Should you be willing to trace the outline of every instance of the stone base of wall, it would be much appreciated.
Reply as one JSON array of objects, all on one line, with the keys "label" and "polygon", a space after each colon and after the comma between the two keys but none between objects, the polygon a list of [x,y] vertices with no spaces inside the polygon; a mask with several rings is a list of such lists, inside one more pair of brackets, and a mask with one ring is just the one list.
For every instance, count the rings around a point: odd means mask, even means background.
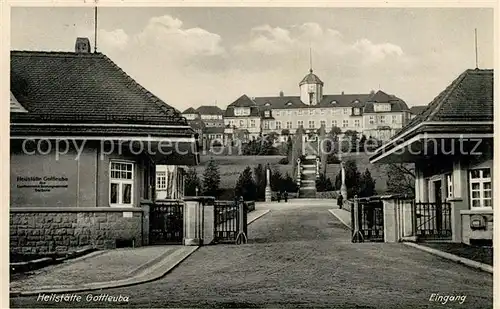
[{"label": "stone base of wall", "polygon": [[[493,215],[492,211],[480,211],[468,210],[461,212],[462,232],[462,242],[466,244],[470,245],[474,242],[488,241],[493,240]],[[480,216],[484,218],[485,224],[485,228],[477,229],[473,229],[470,225],[472,216]]]},{"label": "stone base of wall", "polygon": [[71,251],[79,247],[89,246],[99,249],[107,249],[116,248],[116,240],[134,240],[135,246],[141,246],[143,242],[143,212],[141,208],[125,209],[101,208],[81,209],[59,209],[38,211],[18,209],[11,209],[10,216],[10,252],[18,254],[38,254],[63,253]]}]

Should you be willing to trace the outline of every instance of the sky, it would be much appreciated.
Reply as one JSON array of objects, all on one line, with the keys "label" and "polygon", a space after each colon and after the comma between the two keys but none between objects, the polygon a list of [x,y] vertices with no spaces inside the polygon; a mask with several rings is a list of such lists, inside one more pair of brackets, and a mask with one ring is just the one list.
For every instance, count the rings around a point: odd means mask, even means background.
[{"label": "sky", "polygon": [[[483,8],[239,8],[120,8],[98,8],[97,51],[105,54],[139,83],[170,105],[180,110],[203,105],[215,105],[224,108],[245,93],[249,97],[278,95],[281,90],[286,95],[299,95],[299,82],[308,73],[311,57],[313,70],[324,82],[323,94],[364,93],[379,89],[402,98],[410,106],[427,104],[464,70],[475,68],[474,28],[477,28],[478,68],[493,68],[494,61],[493,9]],[[14,7],[11,12],[11,50],[73,51],[76,37],[86,36],[94,47],[94,8],[30,8]]]}]

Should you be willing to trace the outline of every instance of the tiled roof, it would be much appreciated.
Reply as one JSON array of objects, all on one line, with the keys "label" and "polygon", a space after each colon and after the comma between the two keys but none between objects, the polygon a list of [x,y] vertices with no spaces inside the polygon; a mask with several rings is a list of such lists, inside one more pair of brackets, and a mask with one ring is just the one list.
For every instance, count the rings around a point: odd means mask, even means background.
[{"label": "tiled roof", "polygon": [[424,111],[427,107],[427,105],[423,105],[419,106],[412,106],[410,109],[410,113],[414,114],[412,115],[417,115]]},{"label": "tiled roof", "polygon": [[255,106],[257,105],[255,101],[250,98],[245,94],[244,94],[228,106],[233,107],[250,107]]},{"label": "tiled roof", "polygon": [[257,117],[261,115],[261,112],[255,101],[244,94],[228,106],[225,112],[225,117],[237,117],[234,113],[234,108],[237,107],[249,107],[250,109],[250,115],[246,115],[249,116],[255,116]]},{"label": "tiled roof", "polygon": [[192,107],[190,107],[183,112],[181,113],[184,114],[198,114],[198,112]]},{"label": "tiled roof", "polygon": [[[97,119],[103,123],[112,123],[123,122],[171,124],[187,125],[187,121],[181,116],[179,112],[145,89],[135,81],[106,56],[100,53],[45,52],[23,51],[11,51],[11,90],[15,97],[29,112],[22,118],[30,117],[34,119],[45,119],[49,117],[51,121],[58,121],[67,120],[73,116],[81,122],[90,121]],[[13,114],[13,120],[21,114]]]},{"label": "tiled roof", "polygon": [[206,115],[223,115],[224,113],[219,107],[215,106],[201,106],[196,110],[199,114]]},{"label": "tiled roof", "polygon": [[314,74],[312,69],[310,69],[310,73],[305,76],[299,84],[299,85],[308,84],[318,84],[323,85],[324,83],[320,80],[318,76]]},{"label": "tiled roof", "polygon": [[395,139],[400,135],[423,122],[435,122],[452,121],[456,122],[479,121],[493,121],[493,70],[489,69],[469,69],[464,72],[436,97],[433,100],[426,108],[413,119],[392,138]]},{"label": "tiled roof", "polygon": [[363,107],[365,102],[371,96],[368,94],[340,94],[336,95],[324,95],[321,101],[316,105],[309,105],[302,102],[299,96],[256,97],[254,100],[258,106],[264,109],[280,109],[303,108],[333,107]]}]

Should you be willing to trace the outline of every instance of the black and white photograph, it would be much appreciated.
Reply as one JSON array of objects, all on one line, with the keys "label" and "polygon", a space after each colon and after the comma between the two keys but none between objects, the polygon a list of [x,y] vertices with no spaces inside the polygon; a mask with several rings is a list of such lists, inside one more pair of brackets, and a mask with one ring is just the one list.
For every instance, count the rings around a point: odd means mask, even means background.
[{"label": "black and white photograph", "polygon": [[494,90],[499,1],[440,3],[374,1],[370,3],[244,3],[133,2],[81,1],[57,2],[7,2],[2,5],[3,99],[10,93],[10,118],[5,120],[5,177],[5,218],[9,217],[8,294],[10,308],[393,308],[494,308],[493,274],[494,204]]}]

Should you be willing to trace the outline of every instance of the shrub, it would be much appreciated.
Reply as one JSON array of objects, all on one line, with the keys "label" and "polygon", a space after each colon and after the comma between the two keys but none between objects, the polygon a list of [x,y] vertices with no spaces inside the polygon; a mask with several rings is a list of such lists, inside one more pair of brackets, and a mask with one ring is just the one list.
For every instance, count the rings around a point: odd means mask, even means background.
[{"label": "shrub", "polygon": [[289,163],[289,162],[288,158],[284,158],[280,159],[278,163],[282,165],[288,165]]},{"label": "shrub", "polygon": [[319,177],[316,181],[316,188],[317,192],[333,191],[334,189],[334,187],[330,178],[326,177],[327,176],[323,173],[321,173]]}]

